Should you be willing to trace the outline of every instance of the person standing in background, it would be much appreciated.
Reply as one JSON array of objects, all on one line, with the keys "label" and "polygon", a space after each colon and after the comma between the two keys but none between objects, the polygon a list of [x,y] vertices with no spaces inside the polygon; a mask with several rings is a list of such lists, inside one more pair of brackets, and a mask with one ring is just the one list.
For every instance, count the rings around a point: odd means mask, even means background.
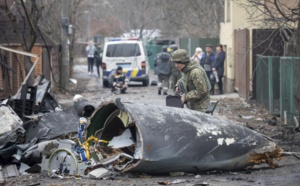
[{"label": "person standing in background", "polygon": [[226,57],[226,53],[223,50],[223,45],[219,44],[216,47],[216,52],[215,56],[212,70],[217,73],[218,77],[218,82],[219,94],[223,94],[223,84],[222,80],[224,73],[224,62]]},{"label": "person standing in background", "polygon": [[97,44],[96,47],[95,53],[94,55],[96,64],[96,68],[98,76],[99,78],[100,76],[100,69],[102,65],[102,57],[103,53],[102,49],[101,44]]},{"label": "person standing in background", "polygon": [[93,73],[94,57],[95,52],[96,48],[94,45],[93,41],[89,41],[87,47],[86,45],[86,50],[88,65],[88,71],[91,76]]},{"label": "person standing in background", "polygon": [[200,64],[203,53],[203,52],[202,48],[198,47],[195,49],[195,53],[192,58],[193,59],[199,63]]},{"label": "person standing in background", "polygon": [[207,44],[205,49],[206,51],[202,56],[200,65],[202,66],[206,73],[211,83],[211,87],[210,94],[213,95],[214,95],[214,85],[216,80],[213,74],[212,67],[213,69],[214,55],[214,54],[212,50],[212,45],[208,44]]},{"label": "person standing in background", "polygon": [[163,89],[163,95],[168,95],[169,83],[169,79],[171,75],[170,56],[169,52],[168,54],[167,51],[167,47],[165,46],[163,46],[161,52],[157,54],[157,55],[154,61],[154,65],[156,68],[156,72],[158,76],[159,83],[158,84],[158,93],[160,96],[162,92],[161,92]]}]

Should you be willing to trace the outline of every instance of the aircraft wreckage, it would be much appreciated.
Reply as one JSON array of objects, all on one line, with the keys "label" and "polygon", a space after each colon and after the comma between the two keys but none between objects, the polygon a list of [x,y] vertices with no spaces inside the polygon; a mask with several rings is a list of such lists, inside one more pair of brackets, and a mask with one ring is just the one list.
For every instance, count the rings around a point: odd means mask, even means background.
[{"label": "aircraft wreckage", "polygon": [[245,127],[223,118],[185,109],[144,104],[126,103],[121,103],[119,99],[115,101],[107,102],[100,105],[87,120],[81,118],[77,139],[73,141],[69,140],[54,141],[46,145],[41,166],[43,171],[60,174],[86,175],[95,170],[102,169],[103,175],[109,170],[128,172],[140,172],[152,174],[164,174],[177,171],[186,172],[198,172],[214,170],[238,170],[250,167],[256,164],[267,163],[274,167],[273,159],[280,158],[283,154],[283,150],[279,147],[269,138]]}]

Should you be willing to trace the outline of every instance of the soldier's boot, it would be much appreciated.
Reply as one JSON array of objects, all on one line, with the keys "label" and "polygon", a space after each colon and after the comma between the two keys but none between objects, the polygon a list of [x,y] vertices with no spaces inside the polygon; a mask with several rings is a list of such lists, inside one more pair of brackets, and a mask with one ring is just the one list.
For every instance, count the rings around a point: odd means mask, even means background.
[{"label": "soldier's boot", "polygon": [[166,87],[164,87],[163,90],[163,95],[168,95],[168,94],[167,91],[168,93],[168,88]]},{"label": "soldier's boot", "polygon": [[158,83],[158,95],[161,95],[162,89],[162,83]]}]

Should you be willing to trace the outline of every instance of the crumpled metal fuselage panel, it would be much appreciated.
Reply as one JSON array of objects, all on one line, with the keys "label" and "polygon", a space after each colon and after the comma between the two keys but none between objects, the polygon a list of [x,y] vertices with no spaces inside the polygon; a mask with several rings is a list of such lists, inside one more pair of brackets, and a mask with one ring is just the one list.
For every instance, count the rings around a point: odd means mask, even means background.
[{"label": "crumpled metal fuselage panel", "polygon": [[235,170],[244,168],[262,162],[267,162],[266,157],[271,159],[281,156],[282,150],[272,141],[266,137],[241,125],[223,118],[206,114],[192,110],[143,104],[124,103],[124,108],[131,117],[137,129],[141,144],[136,146],[136,152],[140,153],[139,157],[135,164],[129,166],[123,171],[142,172],[154,174],[166,173],[175,171],[194,172],[213,170]]}]

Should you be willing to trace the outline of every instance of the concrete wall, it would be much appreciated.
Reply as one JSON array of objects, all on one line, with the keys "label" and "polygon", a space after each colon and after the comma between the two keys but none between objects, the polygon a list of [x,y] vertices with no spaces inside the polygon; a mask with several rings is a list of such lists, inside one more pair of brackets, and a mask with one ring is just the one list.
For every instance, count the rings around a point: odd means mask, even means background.
[{"label": "concrete wall", "polygon": [[242,5],[248,2],[245,0],[235,1],[229,0],[225,0],[224,8],[225,8],[224,14],[225,14],[224,18],[225,22],[221,23],[220,36],[220,43],[226,46],[224,48],[227,55],[225,63],[225,76],[224,78],[225,84],[224,88],[226,92],[234,92],[234,86],[235,72],[234,68],[235,64],[234,63],[235,59],[234,36],[234,30],[245,29],[250,29],[250,37],[249,35],[250,45],[249,55],[250,59],[250,79],[252,79],[252,49],[251,51],[252,45],[252,28],[256,28],[261,26],[259,22],[256,22],[255,25],[249,20],[249,16],[245,9]]}]

